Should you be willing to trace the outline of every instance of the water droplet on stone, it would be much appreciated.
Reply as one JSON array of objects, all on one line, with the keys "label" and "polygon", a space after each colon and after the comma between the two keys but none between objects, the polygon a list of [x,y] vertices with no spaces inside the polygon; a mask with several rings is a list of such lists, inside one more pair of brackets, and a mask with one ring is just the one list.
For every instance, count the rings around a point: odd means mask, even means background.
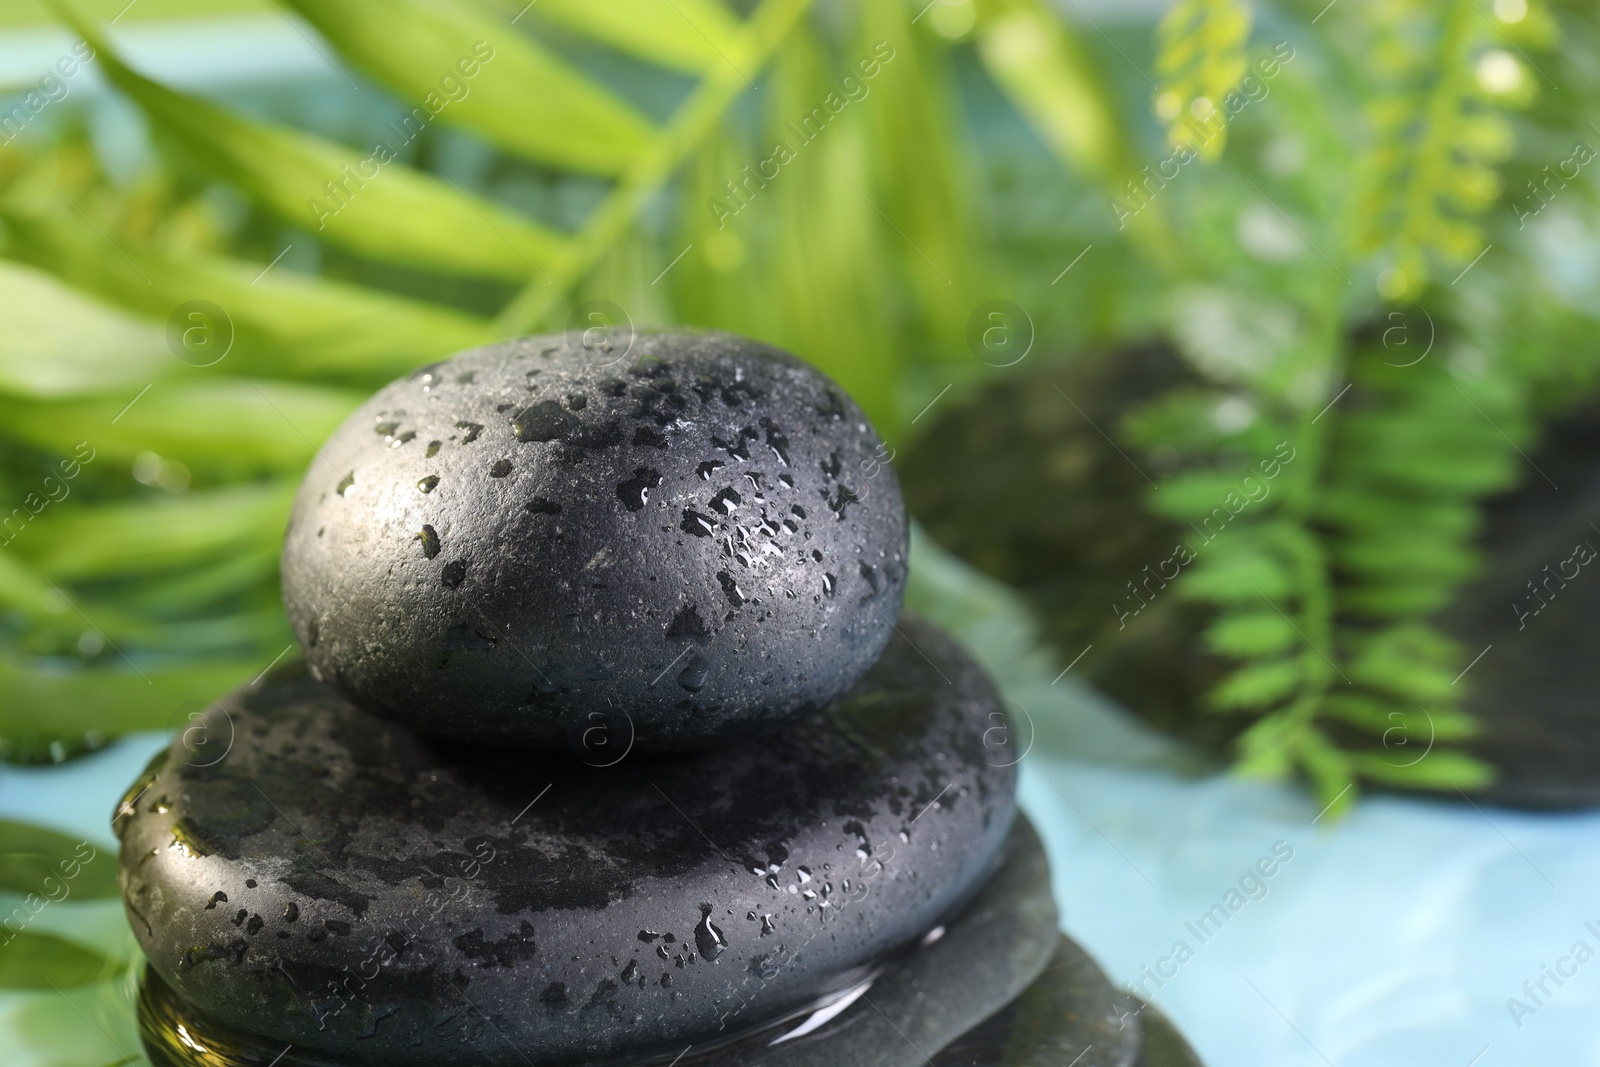
[{"label": "water droplet on stone", "polygon": [[416,537],[421,542],[425,557],[429,559],[435,558],[439,553],[441,545],[437,532],[431,525],[424,525]]},{"label": "water droplet on stone", "polygon": [[690,692],[697,692],[704,687],[709,669],[709,663],[701,656],[696,654],[691,656],[687,664],[679,674],[677,680],[681,687]]},{"label": "water droplet on stone", "polygon": [[561,437],[579,425],[579,420],[555,401],[548,400],[539,402],[524,408],[513,417],[511,426],[519,442],[549,442]]},{"label": "water droplet on stone", "polygon": [[712,906],[703,902],[700,906],[702,915],[700,923],[695,927],[695,942],[700,955],[709,962],[714,960],[720,955],[727,943],[722,931],[710,921]]},{"label": "water droplet on stone", "polygon": [[649,468],[641,467],[635,469],[633,478],[618,484],[617,494],[629,511],[638,511],[644,508],[648,501],[649,490],[660,485],[663,479],[658,472]]},{"label": "water droplet on stone", "polygon": [[683,513],[680,529],[694,536],[701,537],[711,536],[715,527],[713,520],[707,516],[686,508]]}]

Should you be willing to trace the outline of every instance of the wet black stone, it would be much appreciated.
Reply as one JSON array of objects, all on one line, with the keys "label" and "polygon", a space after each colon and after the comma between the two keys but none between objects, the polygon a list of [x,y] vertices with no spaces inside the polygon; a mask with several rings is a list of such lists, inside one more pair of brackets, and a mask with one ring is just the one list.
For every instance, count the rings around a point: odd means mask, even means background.
[{"label": "wet black stone", "polygon": [[1039,978],[1021,996],[932,1058],[932,1067],[1109,1067],[1198,1067],[1198,1061],[1173,1058],[1174,1051],[1187,1051],[1187,1046],[1165,1019],[1138,998],[1113,986],[1098,965],[1071,939],[1062,934],[1056,941],[1054,954]]},{"label": "wet black stone", "polygon": [[[274,1042],[393,1065],[479,1063],[514,1046],[535,1061],[675,1052],[815,1003],[950,917],[993,871],[1012,822],[1015,773],[984,746],[1000,704],[980,669],[946,636],[907,617],[874,668],[847,696],[818,715],[727,746],[686,754],[631,753],[603,770],[566,753],[481,747],[428,739],[361,711],[298,669],[283,670],[207,712],[204,761],[178,741],[131,788],[117,819],[126,910],[154,970],[203,1013]],[[241,928],[225,908],[204,907],[220,891],[250,918]]]},{"label": "wet black stone", "polygon": [[916,950],[888,964],[842,1012],[832,1007],[798,1019],[704,1060],[705,1067],[922,1067],[927,1058],[1020,996],[1051,962],[1056,943],[1056,910],[1050,890],[1048,864],[1036,834],[1026,820],[1019,818],[1008,840],[1003,864],[974,901],[949,923],[929,933]]},{"label": "wet black stone", "polygon": [[[382,389],[333,434],[306,475],[287,531],[282,570],[286,609],[314,672],[366,710],[440,736],[555,746],[586,727],[591,712],[627,717],[638,749],[679,750],[817,709],[850,688],[881,651],[900,608],[905,578],[906,523],[895,473],[882,461],[881,442],[860,411],[824,375],[784,352],[723,333],[641,334],[628,351],[583,349],[580,333],[531,338],[468,352]],[[689,608],[703,620],[706,635],[673,633],[672,622]],[[707,666],[696,687],[679,682],[691,646]],[[483,646],[464,648],[452,634],[481,633]]]}]

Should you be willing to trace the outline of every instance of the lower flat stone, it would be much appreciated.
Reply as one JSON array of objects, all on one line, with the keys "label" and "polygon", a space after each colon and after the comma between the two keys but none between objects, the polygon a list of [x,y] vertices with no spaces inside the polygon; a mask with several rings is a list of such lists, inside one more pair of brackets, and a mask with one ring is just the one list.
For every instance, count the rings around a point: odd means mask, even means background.
[{"label": "lower flat stone", "polygon": [[1039,978],[1012,1002],[927,1060],[931,1067],[1115,1067],[1202,1067],[1201,1062],[1175,1027],[1159,1011],[1132,994],[1116,989],[1091,957],[1071,939],[1060,934],[1053,956]]},{"label": "lower flat stone", "polygon": [[851,694],[816,717],[724,748],[677,755],[630,755],[603,769],[561,752],[503,751],[428,741],[361,712],[297,670],[235,693],[189,732],[147,769],[117,813],[125,900],[136,935],[157,974],[203,1015],[310,1056],[392,1065],[648,1058],[722,1040],[845,991],[965,904],[994,870],[1014,814],[1015,771],[1003,745],[987,748],[1004,716],[984,674],[948,637],[906,618],[882,658]]},{"label": "lower flat stone", "polygon": [[[959,914],[924,936],[924,943],[889,961],[859,985],[812,1012],[779,1023],[706,1056],[699,1045],[678,1049],[679,1063],[699,1067],[922,1067],[925,1052],[934,1052],[1024,992],[1054,957],[1057,919],[1044,851],[1031,825],[1019,817],[1009,835],[999,869]],[[274,1067],[321,1067],[341,1062],[272,1044],[193,1013],[154,972],[147,970],[140,1001],[140,1030],[155,1067],[265,1067],[282,1055]],[[485,1062],[514,1064],[521,1061],[508,1054]]]},{"label": "lower flat stone", "polygon": [[971,904],[947,925],[929,933],[928,942],[825,1009],[787,1029],[704,1061],[704,1067],[923,1067],[929,1056],[1001,1009],[1030,986],[1051,961],[1057,935],[1057,914],[1050,888],[1048,862],[1032,825],[1019,818],[1010,836],[1001,867]]}]

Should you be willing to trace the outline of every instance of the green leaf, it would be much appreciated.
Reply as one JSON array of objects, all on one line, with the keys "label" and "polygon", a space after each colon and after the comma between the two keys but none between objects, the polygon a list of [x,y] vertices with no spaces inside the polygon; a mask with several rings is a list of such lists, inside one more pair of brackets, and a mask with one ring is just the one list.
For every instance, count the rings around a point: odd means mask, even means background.
[{"label": "green leaf", "polygon": [[[0,392],[29,397],[51,397],[121,388],[137,389],[157,375],[171,369],[174,363],[159,326],[131,318],[71,289],[47,275],[26,267],[0,261],[0,347]],[[102,259],[112,250],[102,245],[91,258]]]},{"label": "green leaf", "polygon": [[1155,68],[1163,81],[1163,90],[1156,100],[1157,113],[1167,124],[1170,144],[1190,146],[1205,160],[1219,157],[1225,142],[1228,112],[1224,110],[1224,98],[1238,85],[1248,69],[1244,48],[1251,26],[1251,9],[1237,0],[1178,0],[1161,20],[1157,33],[1160,46]]},{"label": "green leaf", "polygon": [[197,565],[200,560],[280,540],[295,488],[292,481],[192,491],[167,499],[103,504],[53,516],[47,536],[18,538],[12,547],[42,572],[63,579],[83,579]]},{"label": "green leaf", "polygon": [[1220,683],[1208,696],[1209,704],[1219,709],[1241,709],[1273,704],[1283,700],[1293,694],[1304,677],[1298,658],[1252,662],[1236,670]]},{"label": "green leaf", "polygon": [[[395,162],[379,163],[372,149],[357,150],[287,128],[249,120],[200,99],[172,91],[130,70],[97,34],[75,19],[74,26],[97,51],[97,64],[112,83],[135,100],[158,130],[179,146],[200,169],[236,186],[290,223],[372,259],[416,265],[429,270],[518,279],[558,262],[566,250],[565,239],[500,207]],[[402,137],[392,136],[385,151],[392,152]]]},{"label": "green leaf", "polygon": [[343,57],[417,106],[411,118],[421,126],[434,119],[474,130],[509,151],[566,168],[604,175],[620,174],[647,146],[653,134],[648,121],[630,106],[505,23],[485,17],[463,5],[425,4],[412,0],[286,0],[337,48]]},{"label": "green leaf", "polygon": [[1356,775],[1350,755],[1332,744],[1317,731],[1309,728],[1298,736],[1295,753],[1301,765],[1311,777],[1319,802],[1325,806],[1324,814],[1336,821],[1354,804],[1357,798],[1357,790],[1352,788]]},{"label": "green leaf", "polygon": [[1194,470],[1172,475],[1162,481],[1160,489],[1149,497],[1149,507],[1156,513],[1178,521],[1210,520],[1213,529],[1224,528],[1241,515],[1248,513],[1257,518],[1271,491],[1271,484],[1249,471],[1234,474],[1211,470]]},{"label": "green leaf", "polygon": [[1436,748],[1416,763],[1406,764],[1402,761],[1390,762],[1392,758],[1371,754],[1355,754],[1351,756],[1352,765],[1364,776],[1388,784],[1413,788],[1448,790],[1457,788],[1467,790],[1482,788],[1495,780],[1496,772],[1492,766],[1464,753]]},{"label": "green leaf", "polygon": [[1352,647],[1346,661],[1345,672],[1351,682],[1419,704],[1449,703],[1454,695],[1452,682],[1458,668],[1454,663],[1456,645],[1420,623],[1406,622],[1366,636]]},{"label": "green leaf", "polygon": [[68,673],[56,670],[31,669],[0,655],[0,687],[7,695],[0,707],[0,733],[43,733],[59,736],[97,731],[113,736],[137,730],[161,729],[170,725],[186,708],[206,703],[259,673],[271,658],[269,654],[258,661],[200,661],[185,667],[161,669],[146,665],[135,671],[118,658],[119,669],[80,670]]},{"label": "green leaf", "polygon": [[1290,622],[1276,611],[1266,607],[1266,611],[1238,610],[1224,613],[1208,628],[1205,635],[1208,644],[1219,653],[1241,659],[1281,652],[1293,646],[1299,638]]},{"label": "green leaf", "polygon": [[[618,49],[674,69],[696,72],[727,62],[726,58],[737,46],[738,20],[717,0],[672,0],[667,5],[655,0],[609,0],[605,3],[595,3],[590,0],[541,0],[526,9],[531,16],[613,46]],[[524,6],[520,0],[508,6],[514,11]]]},{"label": "green leaf", "polygon": [[1260,605],[1263,597],[1275,603],[1287,598],[1294,587],[1289,570],[1254,537],[1242,536],[1202,543],[1197,540],[1188,542],[1197,549],[1196,561],[1180,581],[1179,591],[1187,598],[1222,604]]},{"label": "green leaf", "polygon": [[[101,237],[75,215],[29,216],[4,210],[5,254],[26,261],[83,290],[165,321],[190,301],[207,300],[222,308],[228,323],[209,326],[203,340],[224,339],[232,326],[232,349],[216,363],[217,373],[388,379],[429,360],[489,341],[488,322],[457,311],[335,281],[196,252],[177,257],[120,241],[120,254],[110,254]],[[101,359],[116,373],[72,379],[77,392],[98,392],[136,380],[141,386],[157,373],[182,369],[159,324],[129,324],[99,343],[84,337],[90,354],[137,330],[142,332],[121,342],[133,349],[120,360]],[[68,312],[44,297],[29,314],[41,316]],[[54,336],[73,339],[81,325],[64,317]],[[33,272],[1,265],[2,277]],[[18,293],[40,298],[41,282]],[[141,337],[150,355],[143,357],[132,337]],[[10,362],[0,347],[0,374]],[[0,303],[13,295],[0,286]],[[186,354],[191,363],[205,361]]]},{"label": "green leaf", "polygon": [[1323,711],[1329,716],[1362,728],[1379,737],[1404,738],[1406,743],[1426,745],[1429,738],[1439,741],[1458,740],[1474,736],[1480,731],[1477,720],[1463,712],[1446,707],[1426,709],[1416,704],[1403,704],[1362,693],[1334,692],[1324,700]]},{"label": "green leaf", "polygon": [[1404,528],[1371,531],[1365,535],[1348,538],[1333,545],[1333,559],[1339,567],[1362,580],[1380,584],[1395,579],[1406,579],[1412,582],[1431,581],[1451,587],[1478,571],[1481,564],[1479,554],[1472,549],[1455,543],[1434,541]]},{"label": "green leaf", "polygon": [[112,898],[118,894],[116,852],[96,848],[93,844],[36,824],[0,819],[0,890],[21,895],[32,893],[56,901],[68,899],[81,900]]},{"label": "green leaf", "polygon": [[1112,179],[1134,169],[1126,163],[1131,156],[1123,137],[1109,87],[1063,17],[1034,0],[989,0],[983,4],[977,34],[978,52],[991,76],[1054,152],[1067,164],[1104,179]]},{"label": "green leaf", "polygon": [[0,989],[25,990],[61,990],[85,985],[112,977],[119,971],[116,964],[93,950],[54,935],[25,930],[0,944]]},{"label": "green leaf", "polygon": [[142,396],[117,396],[28,403],[0,397],[0,417],[15,437],[62,454],[72,454],[80,442],[72,439],[78,434],[91,431],[94,440],[87,442],[99,460],[127,461],[148,450],[199,468],[235,474],[263,471],[300,471],[313,456],[317,448],[363,399],[358,393],[295,383],[220,379],[186,384],[169,380],[154,385]]}]

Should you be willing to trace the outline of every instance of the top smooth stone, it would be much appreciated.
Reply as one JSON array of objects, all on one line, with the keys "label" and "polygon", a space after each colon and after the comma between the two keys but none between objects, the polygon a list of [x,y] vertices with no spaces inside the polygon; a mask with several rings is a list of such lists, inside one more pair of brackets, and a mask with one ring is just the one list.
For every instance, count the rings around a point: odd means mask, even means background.
[{"label": "top smooth stone", "polygon": [[783,351],[729,334],[681,332],[641,333],[628,345],[586,345],[580,332],[522,339],[463,353],[384,387],[338,428],[313,461],[294,505],[282,561],[285,606],[312,671],[367,711],[432,734],[466,740],[586,749],[601,735],[616,749],[675,750],[754,731],[826,706],[857,682],[884,648],[902,603],[908,532],[901,495],[882,442],[858,407],[827,376]]}]

